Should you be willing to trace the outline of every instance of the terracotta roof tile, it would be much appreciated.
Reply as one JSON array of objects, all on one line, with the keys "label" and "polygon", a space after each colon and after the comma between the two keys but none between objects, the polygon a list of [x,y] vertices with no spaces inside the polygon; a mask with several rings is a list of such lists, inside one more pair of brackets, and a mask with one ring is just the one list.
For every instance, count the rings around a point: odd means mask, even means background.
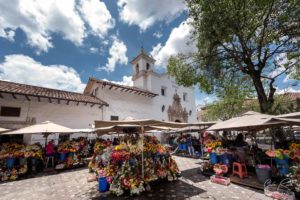
[{"label": "terracotta roof tile", "polygon": [[68,100],[78,102],[88,103],[108,106],[108,104],[102,100],[96,97],[91,96],[79,93],[53,89],[35,86],[17,83],[4,81],[0,80],[0,93],[8,93],[21,95],[36,96],[36,97],[53,98],[63,100]]},{"label": "terracotta roof tile", "polygon": [[[89,81],[98,83],[104,86],[108,86],[109,89],[116,88],[116,89],[120,89],[120,91],[128,92],[134,94],[142,95],[153,98],[154,97],[159,95],[157,94],[147,90],[135,87],[122,85],[114,83],[108,81],[100,80],[91,77],[90,76]],[[85,91],[86,94],[89,91]]]}]

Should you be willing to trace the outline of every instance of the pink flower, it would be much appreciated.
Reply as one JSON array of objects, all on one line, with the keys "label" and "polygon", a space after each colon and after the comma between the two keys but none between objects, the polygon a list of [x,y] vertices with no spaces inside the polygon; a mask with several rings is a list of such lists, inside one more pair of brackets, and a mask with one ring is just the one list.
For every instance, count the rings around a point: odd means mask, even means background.
[{"label": "pink flower", "polygon": [[113,180],[111,176],[110,176],[106,178],[107,180],[107,182],[112,183],[112,179]]}]

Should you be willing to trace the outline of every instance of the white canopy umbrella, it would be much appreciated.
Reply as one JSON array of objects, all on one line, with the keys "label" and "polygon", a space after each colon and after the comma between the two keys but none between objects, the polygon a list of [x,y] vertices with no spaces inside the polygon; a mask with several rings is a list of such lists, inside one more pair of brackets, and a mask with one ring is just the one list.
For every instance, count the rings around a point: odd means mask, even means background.
[{"label": "white canopy umbrella", "polygon": [[189,126],[204,126],[208,127],[216,123],[217,122],[203,122],[191,123],[187,123],[169,122],[156,120],[146,119],[137,120],[132,118],[125,118],[128,120],[116,121],[106,121],[102,120],[95,121],[95,127],[98,128],[107,127],[117,125],[128,124],[146,126],[151,126],[175,128],[181,128]]},{"label": "white canopy umbrella", "polygon": [[253,111],[248,111],[244,113],[243,112],[242,116],[249,115],[260,115],[261,113]]},{"label": "white canopy umbrella", "polygon": [[[221,130],[258,130],[263,128],[263,126],[272,125],[271,123],[268,123],[273,116],[272,115],[260,114],[247,114],[240,117],[231,118],[231,119],[224,121],[218,123],[212,126],[208,129],[206,130],[214,130],[212,131]],[[277,123],[279,122],[274,122]]]},{"label": "white canopy umbrella", "polygon": [[[142,125],[134,124],[121,124],[117,125],[105,127],[97,128],[96,127],[95,132],[98,134],[103,134],[113,132],[120,132],[125,130],[125,132],[127,128],[127,130],[134,129],[141,129],[142,127]],[[172,131],[177,130],[176,128],[172,128],[161,126],[153,126],[145,125],[147,126],[143,126],[145,131],[159,130],[168,131]]]},{"label": "white canopy umbrella", "polygon": [[280,115],[275,116],[278,118],[291,118],[300,119],[300,112],[295,112],[293,113],[286,114]]},{"label": "white canopy umbrella", "polygon": [[300,119],[295,116],[300,116],[300,112],[296,113],[292,113],[285,115],[278,115],[276,116],[272,115],[262,114],[251,111],[249,111],[239,117],[232,118],[228,120],[220,122],[212,126],[208,129],[207,130],[217,131],[218,130],[236,130],[247,131],[251,130],[256,131],[261,130],[272,127],[288,125],[295,125],[300,124]]},{"label": "white canopy umbrella", "polygon": [[50,121],[46,121],[41,123],[29,126],[13,131],[1,134],[3,135],[7,135],[26,134],[30,134],[41,133],[45,134],[50,133],[48,134],[55,133],[73,133],[74,131],[74,130],[64,126],[56,124]]},{"label": "white canopy umbrella", "polygon": [[85,128],[81,129],[73,129],[74,132],[79,133],[94,133],[95,131],[95,129],[89,128]]},{"label": "white canopy umbrella", "polygon": [[29,126],[13,131],[1,134],[2,135],[9,135],[28,134],[35,134],[42,133],[46,139],[45,144],[47,144],[47,136],[53,133],[72,133],[76,132],[74,130],[64,126],[60,125],[57,124],[50,121],[46,121],[41,123]]},{"label": "white canopy umbrella", "polygon": [[108,126],[106,127],[96,128],[95,131],[97,134],[107,134],[105,133],[115,132],[122,131],[126,129],[137,128],[141,128],[141,126],[136,124],[120,124],[118,125]]},{"label": "white canopy umbrella", "polygon": [[0,126],[0,133],[6,132],[10,130],[11,129],[1,128]]}]

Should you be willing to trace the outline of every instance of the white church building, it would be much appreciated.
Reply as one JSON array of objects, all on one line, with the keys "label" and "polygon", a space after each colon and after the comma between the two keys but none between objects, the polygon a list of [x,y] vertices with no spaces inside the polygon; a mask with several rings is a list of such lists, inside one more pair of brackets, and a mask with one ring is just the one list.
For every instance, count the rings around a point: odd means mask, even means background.
[{"label": "white church building", "polygon": [[196,110],[194,88],[189,88],[177,85],[174,78],[169,77],[167,74],[157,74],[154,69],[155,60],[146,54],[143,49],[142,49],[139,55],[131,61],[132,69],[132,73],[133,87],[121,85],[106,81],[90,78],[83,94],[94,96],[106,102],[108,102],[109,106],[103,108],[104,116],[104,120],[122,120],[128,117],[132,117],[138,119],[153,119],[166,121],[187,122],[196,122]]},{"label": "white church building", "polygon": [[[90,78],[83,93],[83,94],[28,85],[4,81],[0,81],[0,128],[16,129],[45,121],[49,121],[75,129],[79,129],[92,128],[95,120],[123,120],[128,117],[132,117],[138,119],[153,119],[166,121],[187,122],[196,122],[196,110],[194,89],[180,86],[176,84],[174,79],[165,74],[156,73],[154,69],[155,60],[146,54],[142,48],[139,55],[131,61],[133,86],[126,86],[117,84],[107,81]],[[43,140],[42,136],[38,135],[30,135],[23,138],[25,142],[31,143]],[[48,139],[57,139],[58,135],[52,136]]]}]

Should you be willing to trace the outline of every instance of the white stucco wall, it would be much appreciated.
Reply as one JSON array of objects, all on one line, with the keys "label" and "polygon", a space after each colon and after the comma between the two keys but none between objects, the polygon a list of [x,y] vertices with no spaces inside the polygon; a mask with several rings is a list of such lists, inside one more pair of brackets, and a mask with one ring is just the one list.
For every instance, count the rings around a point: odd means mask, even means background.
[{"label": "white stucco wall", "polygon": [[[35,118],[36,123],[47,121],[51,121],[58,124],[71,128],[78,129],[87,128],[91,128],[91,126],[94,122],[94,120],[102,120],[102,109],[96,105],[92,107],[88,104],[80,103],[77,107],[77,103],[71,102],[67,105],[65,101],[60,101],[59,105],[57,101],[52,100],[52,103],[49,103],[48,99],[41,98],[41,102],[37,102],[37,98],[30,97],[31,101],[29,101],[22,96],[16,95],[17,100],[13,98],[12,95],[6,94],[0,100],[0,106],[17,107],[21,107],[21,112],[20,117],[4,117],[0,116],[0,119],[2,126],[5,126],[5,122],[10,121],[20,122],[25,121],[29,119]],[[44,140],[41,135],[24,136],[25,142],[29,143],[40,142],[42,143]],[[12,123],[7,123],[6,127],[14,129],[16,128],[20,128],[23,126],[22,124],[18,125],[12,125]],[[48,139],[57,139],[59,135],[50,135]]]},{"label": "white stucco wall", "polygon": [[[189,88],[177,85],[174,78],[170,78],[168,75],[164,75],[160,76],[150,75],[148,78],[151,85],[150,88],[152,92],[159,94],[160,95],[156,97],[152,100],[154,101],[154,105],[160,105],[160,109],[164,104],[166,108],[163,115],[163,119],[167,121],[168,121],[168,115],[167,111],[169,106],[172,105],[173,101],[173,97],[176,92],[179,96],[181,100],[181,104],[184,109],[185,107],[188,114],[191,109],[192,113],[192,114],[188,116],[188,122],[196,122],[196,110],[195,99],[194,88]],[[165,92],[165,96],[161,96],[161,90],[162,86],[166,88]],[[187,97],[186,101],[183,101],[183,93],[187,93]]]},{"label": "white stucco wall", "polygon": [[[114,89],[109,90],[109,86],[104,87],[99,84],[95,83],[91,91],[98,87],[96,96],[101,99],[109,103],[109,107],[104,107],[104,119],[109,121],[111,116],[119,116],[119,120],[123,120],[127,117],[133,117],[137,119],[155,119],[160,120],[169,121],[167,109],[173,102],[173,97],[176,91],[181,99],[181,105],[185,108],[187,112],[192,111],[192,114],[188,116],[188,122],[196,122],[196,108],[195,103],[194,88],[187,88],[179,86],[175,83],[174,79],[170,78],[166,75],[148,75],[147,79],[148,90],[159,95],[152,98],[139,95]],[[166,87],[166,95],[164,96],[161,95],[161,88],[162,86]],[[187,101],[183,101],[182,98],[184,92],[187,93]],[[140,78],[134,81],[138,84],[133,84],[138,87],[142,78]],[[162,106],[165,105],[165,109],[162,113]]]},{"label": "white stucco wall", "polygon": [[108,87],[103,88],[99,85],[95,83],[94,88],[98,87],[97,97],[109,103],[109,107],[104,107],[103,111],[105,120],[110,120],[111,116],[119,116],[119,120],[122,120],[128,117],[133,117],[137,119],[157,119],[157,112],[153,112],[153,102],[151,98],[127,92],[123,92],[115,89],[109,90]]},{"label": "white stucco wall", "polygon": [[[191,111],[191,115],[188,115],[188,122],[197,122],[197,114],[195,102],[195,90],[191,87],[189,88],[177,85],[174,78],[170,77],[166,74],[159,74],[155,73],[154,62],[140,56],[134,62],[132,66],[132,74],[133,76],[137,75],[136,68],[136,64],[140,65],[139,66],[139,72],[146,71],[146,64],[149,63],[150,67],[148,73],[138,77],[138,78],[133,81],[133,85],[136,87],[148,90],[159,95],[151,99],[150,100],[150,104],[149,101],[145,102],[139,107],[132,107],[128,102],[132,102],[132,98],[136,97],[129,97],[138,95],[131,94],[123,98],[124,102],[120,102],[120,99],[118,99],[114,102],[109,104],[112,108],[119,104],[123,107],[127,107],[127,109],[132,116],[135,117],[133,109],[142,109],[146,103],[148,107],[150,107],[149,111],[142,117],[145,118],[151,118],[161,120],[169,121],[168,114],[168,110],[169,106],[173,104],[173,97],[176,92],[181,99],[181,104],[184,110],[184,107],[188,113]],[[166,88],[165,93],[167,94],[164,96],[161,95],[161,90],[162,86]],[[113,96],[116,94],[111,94],[112,91],[104,91],[108,97],[110,94]],[[186,101],[183,100],[183,94],[186,93],[187,95]],[[164,112],[162,112],[162,105],[166,106]],[[109,116],[110,111],[105,113]],[[102,96],[98,96],[101,98],[106,98]],[[142,102],[138,102],[139,106]],[[106,100],[110,103],[109,99]]]}]

